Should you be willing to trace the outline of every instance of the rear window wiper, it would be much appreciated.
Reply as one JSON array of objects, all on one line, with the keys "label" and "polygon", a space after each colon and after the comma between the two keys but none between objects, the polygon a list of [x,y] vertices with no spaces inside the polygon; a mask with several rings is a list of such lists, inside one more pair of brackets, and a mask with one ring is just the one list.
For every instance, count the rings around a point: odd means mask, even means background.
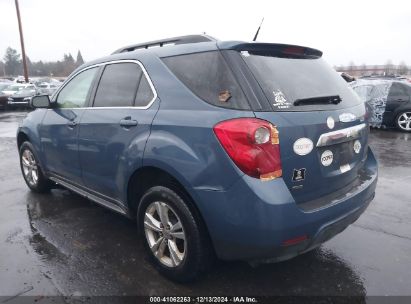
[{"label": "rear window wiper", "polygon": [[338,95],[335,95],[331,96],[325,96],[308,98],[300,99],[295,100],[293,104],[295,105],[293,106],[313,105],[324,104],[339,104],[342,100],[340,96]]}]

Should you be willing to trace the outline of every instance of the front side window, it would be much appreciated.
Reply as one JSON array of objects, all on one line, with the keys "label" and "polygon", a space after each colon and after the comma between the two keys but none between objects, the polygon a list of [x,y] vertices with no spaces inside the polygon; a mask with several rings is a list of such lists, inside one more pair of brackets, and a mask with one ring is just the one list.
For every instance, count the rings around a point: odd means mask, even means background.
[{"label": "front side window", "polygon": [[84,107],[86,103],[93,81],[98,69],[99,68],[95,67],[84,71],[75,76],[60,92],[57,98],[57,106],[60,108],[73,108]]}]

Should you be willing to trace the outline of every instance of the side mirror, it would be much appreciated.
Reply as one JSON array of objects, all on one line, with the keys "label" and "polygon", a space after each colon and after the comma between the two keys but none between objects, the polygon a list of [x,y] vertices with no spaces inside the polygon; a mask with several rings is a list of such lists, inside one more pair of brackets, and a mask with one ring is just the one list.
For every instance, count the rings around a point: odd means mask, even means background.
[{"label": "side mirror", "polygon": [[31,98],[31,106],[34,108],[49,108],[50,106],[50,100],[48,95],[36,95]]}]

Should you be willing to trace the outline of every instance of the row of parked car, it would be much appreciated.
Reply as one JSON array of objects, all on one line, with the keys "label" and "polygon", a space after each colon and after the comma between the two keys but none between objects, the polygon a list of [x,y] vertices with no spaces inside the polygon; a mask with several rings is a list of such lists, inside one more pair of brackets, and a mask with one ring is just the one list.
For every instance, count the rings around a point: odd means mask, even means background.
[{"label": "row of parked car", "polygon": [[351,82],[350,85],[361,99],[368,107],[370,119],[369,122],[372,127],[381,128],[388,128],[395,127],[400,130],[408,132],[411,132],[411,84],[407,78],[402,77],[364,77]]},{"label": "row of parked car", "polygon": [[[341,75],[351,87],[368,106],[370,114],[370,125],[379,128],[386,128],[395,127],[403,131],[411,132],[411,83],[406,77],[393,77],[381,76],[365,77],[357,79],[351,77],[349,81],[342,73]],[[4,80],[0,80],[0,109],[22,108],[29,108],[31,98],[36,95],[47,95],[51,96],[60,86],[61,82],[54,79],[46,78],[31,80],[31,83],[20,83],[20,78],[16,78],[14,82]]]},{"label": "row of parked car", "polygon": [[0,109],[7,110],[5,109],[22,108],[29,108],[31,98],[36,95],[48,95],[50,96],[60,87],[61,83],[60,81],[48,78],[42,78],[33,80],[29,83],[20,83],[19,78],[16,78],[16,80],[12,81],[5,79],[0,79]]}]

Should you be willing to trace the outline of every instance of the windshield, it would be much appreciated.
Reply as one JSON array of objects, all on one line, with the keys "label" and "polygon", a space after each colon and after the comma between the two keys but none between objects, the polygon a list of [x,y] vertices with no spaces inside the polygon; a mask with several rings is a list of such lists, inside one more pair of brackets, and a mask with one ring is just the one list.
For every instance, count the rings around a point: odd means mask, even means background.
[{"label": "windshield", "polygon": [[9,85],[10,84],[0,84],[0,91],[2,91],[6,89]]},{"label": "windshield", "polygon": [[10,86],[9,86],[4,90],[8,91],[12,91],[16,92],[21,90],[25,87],[16,85],[12,85]]},{"label": "windshield", "polygon": [[370,95],[371,95],[371,90],[372,92],[373,86],[371,85],[365,85],[363,86],[358,86],[353,88],[354,90],[358,95],[361,99],[361,100],[365,101],[368,100]]},{"label": "windshield", "polygon": [[[250,52],[242,52],[242,57],[253,73],[271,104],[274,110],[279,111],[307,111],[341,109],[354,106],[362,103],[358,97],[347,84],[342,77],[321,58],[311,59],[278,58],[278,57],[253,54]],[[305,103],[305,100],[310,102]]]}]

